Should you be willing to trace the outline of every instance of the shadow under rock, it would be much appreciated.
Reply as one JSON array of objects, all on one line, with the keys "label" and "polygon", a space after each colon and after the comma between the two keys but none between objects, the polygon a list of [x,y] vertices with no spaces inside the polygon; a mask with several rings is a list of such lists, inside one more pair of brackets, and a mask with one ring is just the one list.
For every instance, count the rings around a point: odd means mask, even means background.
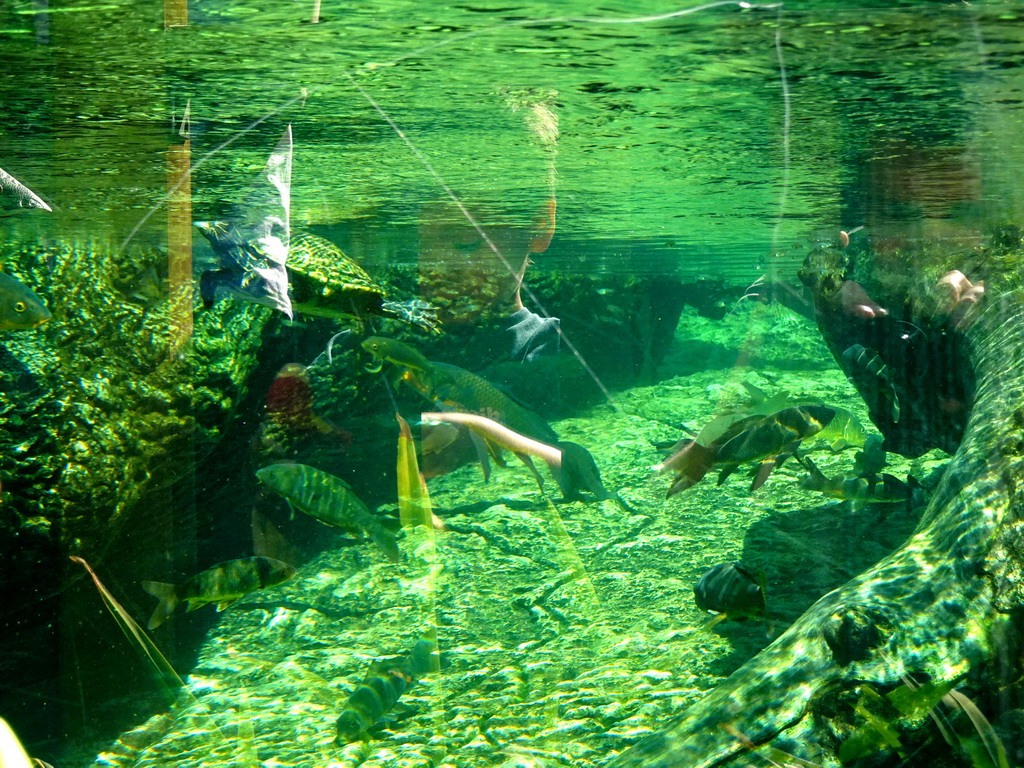
[{"label": "shadow under rock", "polygon": [[480,514],[495,506],[501,505],[516,511],[531,511],[537,509],[537,504],[528,500],[511,498],[499,495],[496,499],[461,505],[449,508],[436,507],[434,511],[443,518],[458,515],[473,515]]},{"label": "shadow under rock", "polygon": [[721,622],[712,630],[730,640],[733,651],[713,664],[713,669],[724,676],[730,674],[782,633],[822,596],[839,587],[898,548],[914,532],[924,507],[909,508],[904,504],[870,504],[854,511],[845,503],[833,503],[811,508],[775,513],[753,524],[745,535],[742,562],[753,569],[765,571],[767,619],[763,621]]}]

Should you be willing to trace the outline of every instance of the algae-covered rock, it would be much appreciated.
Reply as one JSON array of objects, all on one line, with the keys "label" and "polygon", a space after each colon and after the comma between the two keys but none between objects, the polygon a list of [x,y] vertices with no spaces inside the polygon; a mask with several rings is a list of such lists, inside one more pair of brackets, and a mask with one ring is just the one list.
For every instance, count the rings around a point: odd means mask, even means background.
[{"label": "algae-covered rock", "polygon": [[266,308],[244,303],[225,303],[193,316],[190,285],[182,298],[169,297],[165,288],[159,301],[145,303],[123,291],[122,275],[141,272],[141,260],[159,258],[158,254],[124,257],[95,246],[68,248],[30,248],[6,251],[29,283],[45,298],[54,318],[32,333],[8,335],[3,342],[10,357],[23,367],[22,384],[5,392],[11,407],[25,419],[22,390],[34,387],[37,412],[46,403],[48,415],[33,420],[39,435],[53,437],[56,447],[47,513],[61,516],[65,545],[90,556],[98,543],[115,536],[119,526],[130,525],[138,503],[191,472],[196,452],[212,445],[244,389],[245,381],[255,365],[262,329],[270,314]]},{"label": "algae-covered rock", "polygon": [[[121,254],[98,244],[70,247],[16,246],[8,242],[3,249],[5,268],[42,296],[54,317],[35,331],[3,333],[0,343],[0,575],[9,588],[5,603],[9,616],[34,616],[25,631],[9,632],[0,670],[11,689],[34,687],[56,695],[62,685],[54,659],[67,652],[88,654],[95,642],[95,663],[75,665],[84,700],[101,697],[96,686],[109,685],[109,669],[124,662],[108,652],[117,625],[102,623],[86,632],[77,631],[82,617],[101,607],[94,589],[75,590],[83,573],[68,562],[67,554],[80,555],[122,584],[153,571],[174,547],[194,537],[195,520],[188,486],[197,460],[210,452],[243,395],[270,310],[250,304],[224,303],[209,311],[193,314],[190,283],[169,299],[168,287],[151,280],[147,297],[125,285],[125,276],[138,275],[169,258],[160,252]],[[65,633],[53,632],[62,617],[74,617]],[[34,709],[22,718],[47,717]]]}]

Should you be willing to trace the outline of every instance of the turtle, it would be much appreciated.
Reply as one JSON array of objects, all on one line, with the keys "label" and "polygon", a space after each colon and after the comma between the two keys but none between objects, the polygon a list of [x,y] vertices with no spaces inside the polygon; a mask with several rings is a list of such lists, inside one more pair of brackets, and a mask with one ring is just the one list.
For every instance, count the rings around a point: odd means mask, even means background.
[{"label": "turtle", "polygon": [[[419,298],[401,302],[386,299],[388,288],[370,275],[355,261],[329,240],[307,232],[294,232],[290,238],[286,263],[292,310],[300,314],[353,321],[361,326],[366,314],[391,317],[420,327],[431,333],[440,333],[435,307]],[[221,269],[203,275],[201,285],[204,301],[212,301],[212,292],[206,289],[227,282],[230,288],[233,283],[246,284],[245,269],[239,269],[240,258],[236,255],[238,238],[228,238],[223,235],[232,231],[232,226],[219,221],[208,224],[196,225],[211,243],[221,262]],[[248,240],[245,251],[258,250],[258,245]],[[231,246],[230,250],[222,248],[224,244]]]}]

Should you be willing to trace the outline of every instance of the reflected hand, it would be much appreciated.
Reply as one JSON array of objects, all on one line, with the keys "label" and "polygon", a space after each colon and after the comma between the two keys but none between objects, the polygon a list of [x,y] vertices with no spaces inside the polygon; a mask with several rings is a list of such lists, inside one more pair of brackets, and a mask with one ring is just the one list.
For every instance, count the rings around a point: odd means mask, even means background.
[{"label": "reflected hand", "polygon": [[871,299],[860,284],[851,280],[847,280],[842,283],[839,294],[841,308],[845,313],[864,319],[873,319],[877,317],[884,317],[888,315],[888,311]]}]

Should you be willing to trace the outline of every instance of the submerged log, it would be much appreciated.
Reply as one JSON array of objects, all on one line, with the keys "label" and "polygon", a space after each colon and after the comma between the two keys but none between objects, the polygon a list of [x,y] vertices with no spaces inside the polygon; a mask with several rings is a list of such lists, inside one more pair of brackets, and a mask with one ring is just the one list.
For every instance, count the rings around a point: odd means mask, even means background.
[{"label": "submerged log", "polygon": [[[945,371],[973,377],[974,397],[962,439],[914,534],[901,548],[842,587],[822,597],[794,625],[686,713],[680,721],[634,746],[609,764],[615,768],[703,767],[746,763],[752,750],[777,748],[816,765],[852,764],[848,753],[841,754],[842,746],[863,719],[855,710],[867,687],[883,692],[928,681],[943,690],[959,684],[999,655],[999,637],[1009,629],[1022,602],[1022,533],[1024,460],[1024,296],[1013,273],[998,286],[994,257],[986,265],[987,291],[965,322],[962,312],[953,313],[945,331],[960,334],[970,371]],[[812,285],[819,309],[841,285],[834,280]],[[834,351],[841,332],[819,317],[819,323]],[[926,707],[910,730],[927,725]],[[942,436],[932,435],[931,444],[938,445]]]}]

